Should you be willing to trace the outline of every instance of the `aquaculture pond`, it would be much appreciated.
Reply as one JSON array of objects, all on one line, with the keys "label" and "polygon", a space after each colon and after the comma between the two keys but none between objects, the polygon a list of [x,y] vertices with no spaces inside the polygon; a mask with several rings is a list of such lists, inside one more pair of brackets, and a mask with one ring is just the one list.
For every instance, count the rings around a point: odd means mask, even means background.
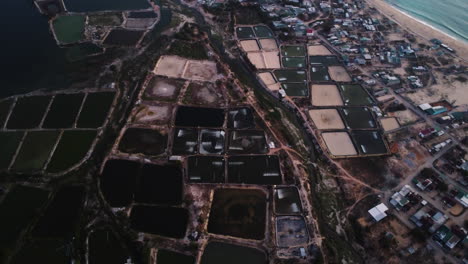
[{"label": "aquaculture pond", "polygon": [[255,38],[255,35],[253,30],[252,27],[238,27],[236,30],[237,37],[240,39],[244,39]]},{"label": "aquaculture pond", "polygon": [[145,31],[135,30],[117,29],[113,29],[107,36],[103,43],[104,45],[115,46],[135,46],[139,42],[143,35],[144,35]]},{"label": "aquaculture pond", "polygon": [[119,150],[126,153],[141,153],[147,155],[158,155],[162,154],[166,151],[168,138],[167,134],[163,134],[156,130],[141,128],[128,128],[125,132],[119,144]]},{"label": "aquaculture pond", "polygon": [[260,155],[262,156],[232,156],[228,158],[228,182],[233,183],[262,184],[280,184],[282,181],[278,156]]},{"label": "aquaculture pond", "polygon": [[60,133],[59,131],[31,131],[33,132],[28,132],[25,138],[13,165],[11,170],[22,172],[34,172],[42,170],[48,160],[51,153],[56,143]]},{"label": "aquaculture pond", "polygon": [[225,183],[225,161],[224,157],[214,156],[190,156],[187,160],[188,165],[187,172],[189,181],[195,183]]},{"label": "aquaculture pond", "polygon": [[85,158],[86,154],[90,151],[93,143],[96,137],[97,132],[94,130],[68,130],[63,132],[61,138],[47,167],[46,171],[49,172],[55,173],[67,170],[73,166],[76,165]]},{"label": "aquaculture pond", "polygon": [[136,183],[136,174],[140,167],[140,163],[134,161],[120,160],[108,160],[106,163],[100,179],[100,185],[101,191],[108,204],[113,207],[124,207],[129,205],[132,201]]},{"label": "aquaculture pond", "polygon": [[282,57],[282,66],[285,68],[302,68],[306,67],[306,61],[305,57]]},{"label": "aquaculture pond", "polygon": [[97,92],[95,93],[88,93],[79,116],[77,124],[77,127],[82,128],[97,128],[102,126],[107,117],[115,96],[115,92]]},{"label": "aquaculture pond", "polygon": [[13,252],[14,247],[20,235],[34,219],[34,218],[47,201],[48,200],[49,192],[42,189],[18,185],[16,185],[7,193],[0,205],[0,231],[1,236],[0,243],[0,247],[4,250],[0,256],[0,263],[7,253],[8,251]]},{"label": "aquaculture pond", "polygon": [[214,194],[213,200],[209,217],[208,226],[208,232],[218,234],[251,239],[260,240],[265,237],[266,213],[266,196],[262,191],[256,190],[228,189],[217,189]]},{"label": "aquaculture pond", "polygon": [[82,92],[77,94],[60,94],[56,95],[52,102],[52,103],[43,123],[42,128],[71,128],[74,124],[77,118],[77,115],[81,107],[83,101],[84,95]]},{"label": "aquaculture pond", "polygon": [[24,132],[20,132],[14,131],[16,132],[0,132],[0,143],[1,147],[0,156],[0,170],[7,169],[8,169],[9,166],[15,154],[20,142],[24,135]]},{"label": "aquaculture pond", "polygon": [[192,128],[175,128],[174,133],[173,140],[172,155],[181,155],[194,154],[197,152],[198,142],[198,129]]},{"label": "aquaculture pond", "polygon": [[361,85],[355,84],[350,84],[348,85],[339,85],[339,86],[345,105],[357,106],[361,105],[364,106],[368,105],[372,105],[374,102],[372,99]]},{"label": "aquaculture pond", "polygon": [[384,140],[381,135],[379,131],[352,131],[351,134],[358,147],[359,151],[362,155],[369,154],[384,154],[388,152]]},{"label": "aquaculture pond", "polygon": [[255,33],[258,38],[270,38],[274,37],[274,35],[272,31],[266,26],[253,26]]},{"label": "aquaculture pond", "polygon": [[0,101],[0,128],[4,128],[3,127],[9,114],[11,106],[12,106],[13,100],[9,99],[11,100],[8,100]]},{"label": "aquaculture pond", "polygon": [[298,97],[307,97],[309,94],[309,88],[307,84],[303,83],[282,83],[281,86],[285,91],[287,95],[293,97],[297,96]]},{"label": "aquaculture pond", "polygon": [[229,145],[228,150],[229,154],[264,154],[268,152],[268,147],[265,136],[264,132],[261,130],[234,130],[229,132]]},{"label": "aquaculture pond", "polygon": [[328,67],[314,65],[310,67],[310,73],[311,81],[313,82],[330,81],[331,78],[330,77],[328,71]]},{"label": "aquaculture pond", "polygon": [[12,259],[10,263],[13,264],[28,264],[37,262],[39,259],[46,260],[48,264],[62,264],[70,262],[70,255],[67,247],[69,241],[65,241],[57,239],[41,239],[39,240],[29,240],[24,244],[21,247],[16,253],[16,254]]},{"label": "aquaculture pond", "polygon": [[52,25],[56,38],[61,44],[69,44],[79,42],[84,37],[85,21],[86,17],[81,15],[63,15],[65,16],[60,16],[53,20]]},{"label": "aquaculture pond", "polygon": [[176,205],[182,203],[183,185],[183,178],[181,169],[177,166],[163,165],[165,166],[150,164],[144,164],[139,174],[137,170],[133,175],[137,175],[137,182],[135,194],[135,201],[139,203],[153,204]]},{"label": "aquaculture pond", "polygon": [[224,154],[225,134],[224,130],[206,129],[202,129],[200,132],[200,147],[199,153],[202,154]]},{"label": "aquaculture pond", "polygon": [[306,55],[306,51],[304,46],[294,45],[284,45],[286,46],[281,46],[281,54],[282,56],[297,57],[305,57]]},{"label": "aquaculture pond", "polygon": [[313,65],[316,64],[321,64],[326,66],[335,65],[341,65],[341,63],[336,56],[309,56],[309,63]]},{"label": "aquaculture pond", "polygon": [[92,231],[89,235],[88,254],[88,263],[91,264],[114,263],[126,263],[130,255],[127,249],[123,246],[121,242],[118,238],[115,233],[108,229],[100,229]]},{"label": "aquaculture pond", "polygon": [[212,108],[204,108],[194,107],[180,106],[177,110],[176,118],[175,123],[176,126],[193,127],[220,127],[224,124],[225,114],[224,109]]},{"label": "aquaculture pond", "polygon": [[168,250],[159,249],[157,255],[157,263],[160,264],[195,264],[195,257]]},{"label": "aquaculture pond", "polygon": [[348,108],[343,108],[341,109],[342,115],[348,127],[352,129],[367,129],[376,128],[376,123],[373,117],[372,112],[368,108],[362,107],[350,107]]},{"label": "aquaculture pond", "polygon": [[301,202],[297,188],[293,187],[285,187],[283,188],[276,188],[274,193],[275,209],[275,213],[284,215],[295,214],[300,214],[302,211],[302,206]]},{"label": "aquaculture pond", "polygon": [[255,126],[254,117],[252,109],[249,107],[243,107],[239,108],[231,108],[228,112],[228,114],[227,127],[231,129],[241,129],[254,128]]},{"label": "aquaculture pond", "polygon": [[212,241],[208,243],[202,255],[200,264],[240,264],[238,263],[247,264],[267,264],[267,257],[265,253],[259,250],[254,248],[248,247],[225,243]]},{"label": "aquaculture pond", "polygon": [[50,102],[51,98],[50,96],[28,96],[18,98],[16,103],[8,120],[7,127],[9,129],[27,129],[39,127],[45,113]]},{"label": "aquaculture pond", "polygon": [[99,11],[116,10],[120,11],[127,10],[131,10],[146,9],[151,7],[148,1],[144,0],[135,0],[131,1],[121,0],[102,0],[98,1],[90,0],[64,0],[64,3],[68,11],[73,12],[92,12]]},{"label": "aquaculture pond", "polygon": [[295,70],[276,70],[275,69],[274,74],[276,78],[279,82],[288,82],[292,83],[293,82],[302,83],[306,83],[307,81],[307,75],[306,71],[302,70],[297,71]]},{"label": "aquaculture pond", "polygon": [[39,219],[32,233],[34,237],[66,239],[71,239],[75,233],[85,195],[84,187],[78,186],[67,186],[59,189],[46,209],[43,215]]},{"label": "aquaculture pond", "polygon": [[132,209],[130,215],[130,223],[132,228],[138,231],[148,233],[175,238],[181,238],[185,237],[188,220],[188,211],[183,208],[167,207],[136,205]]}]

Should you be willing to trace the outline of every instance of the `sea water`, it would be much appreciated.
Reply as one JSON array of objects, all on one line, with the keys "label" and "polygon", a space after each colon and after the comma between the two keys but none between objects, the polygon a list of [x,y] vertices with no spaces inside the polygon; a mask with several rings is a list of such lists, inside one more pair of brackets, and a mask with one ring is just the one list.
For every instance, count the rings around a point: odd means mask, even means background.
[{"label": "sea water", "polygon": [[440,30],[457,39],[468,42],[468,0],[388,0],[386,1],[413,17],[431,26]]}]

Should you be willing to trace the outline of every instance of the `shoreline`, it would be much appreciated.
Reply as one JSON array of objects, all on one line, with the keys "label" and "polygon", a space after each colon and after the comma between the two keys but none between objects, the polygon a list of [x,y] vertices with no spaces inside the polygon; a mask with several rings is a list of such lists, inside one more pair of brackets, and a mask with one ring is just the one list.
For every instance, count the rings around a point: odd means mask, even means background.
[{"label": "shoreline", "polygon": [[468,43],[458,39],[427,23],[416,18],[392,5],[384,0],[365,0],[369,6],[375,8],[383,15],[395,22],[404,29],[428,41],[433,38],[437,38],[452,48],[457,52],[454,55],[468,62]]}]

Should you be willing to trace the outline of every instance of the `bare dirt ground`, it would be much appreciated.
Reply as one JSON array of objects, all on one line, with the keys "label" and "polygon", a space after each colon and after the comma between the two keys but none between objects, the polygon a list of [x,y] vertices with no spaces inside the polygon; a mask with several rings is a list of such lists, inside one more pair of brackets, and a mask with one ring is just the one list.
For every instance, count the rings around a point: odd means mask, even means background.
[{"label": "bare dirt ground", "polygon": [[312,104],[315,106],[342,106],[343,102],[341,97],[337,86],[335,85],[317,85],[313,84],[311,87],[311,95]]},{"label": "bare dirt ground", "polygon": [[390,94],[385,95],[381,96],[380,96],[376,98],[378,102],[384,102],[389,101],[395,98],[394,97],[394,96]]},{"label": "bare dirt ground", "polygon": [[263,57],[261,52],[249,52],[247,55],[248,58],[253,65],[258,69],[265,69],[266,67]]},{"label": "bare dirt ground", "polygon": [[326,132],[321,134],[325,142],[330,153],[335,156],[357,155],[357,152],[352,142],[350,137],[347,132]]},{"label": "bare dirt ground", "polygon": [[168,76],[166,77],[180,78],[184,72],[184,68],[188,60],[177,56],[161,56],[161,57],[158,61],[155,67],[154,72],[156,75]]},{"label": "bare dirt ground", "polygon": [[262,50],[269,51],[276,51],[278,50],[278,46],[275,39],[261,39],[259,40]]},{"label": "bare dirt ground", "polygon": [[352,80],[350,76],[347,72],[345,68],[341,66],[332,66],[328,67],[329,74],[331,79],[337,82],[351,82],[351,80]]},{"label": "bare dirt ground", "polygon": [[407,110],[392,112],[388,113],[389,116],[397,118],[400,124],[400,125],[404,125],[417,121],[419,118],[416,114],[411,111],[412,110],[407,109]]},{"label": "bare dirt ground", "polygon": [[281,68],[280,61],[279,53],[275,51],[276,52],[263,52],[264,61],[267,68],[272,69],[277,69]]},{"label": "bare dirt ground", "polygon": [[214,84],[210,83],[191,83],[187,89],[185,96],[184,102],[188,104],[200,105],[209,106],[223,106],[227,103],[225,102],[223,93]]},{"label": "bare dirt ground", "polygon": [[324,55],[332,55],[332,54],[325,46],[321,45],[312,45],[307,47],[308,54],[309,56]]},{"label": "bare dirt ground", "polygon": [[265,85],[269,85],[277,83],[273,76],[271,72],[262,72],[257,74],[258,76],[262,81]]},{"label": "bare dirt ground", "polygon": [[468,82],[465,83],[455,80],[455,76],[451,75],[449,76],[445,76],[441,73],[437,73],[436,76],[438,83],[426,88],[421,89],[414,93],[405,95],[412,100],[416,104],[429,103],[438,101],[442,100],[446,100],[456,106],[468,104],[468,98],[467,94],[468,90]]},{"label": "bare dirt ground", "polygon": [[243,50],[247,52],[254,51],[259,51],[260,49],[260,48],[256,40],[243,40],[239,42]]},{"label": "bare dirt ground", "polygon": [[381,124],[385,132],[393,130],[399,128],[400,126],[396,118],[394,117],[390,117],[388,118],[384,118],[380,119]]},{"label": "bare dirt ground", "polygon": [[171,79],[166,79],[159,77],[154,77],[149,83],[145,91],[144,97],[155,99],[175,99],[177,96],[179,91],[185,82]]},{"label": "bare dirt ground", "polygon": [[317,128],[320,129],[343,129],[346,127],[345,126],[339,114],[337,109],[315,109],[309,111],[309,115]]},{"label": "bare dirt ground", "polygon": [[189,60],[187,64],[186,69],[184,72],[182,77],[190,80],[207,81],[215,81],[217,78],[217,70],[216,63],[211,61],[201,61]]},{"label": "bare dirt ground", "polygon": [[172,113],[172,106],[168,104],[152,104],[148,103],[148,104],[144,103],[138,107],[138,109],[134,117],[133,122],[137,123],[150,124],[160,124],[167,123],[170,121]]}]

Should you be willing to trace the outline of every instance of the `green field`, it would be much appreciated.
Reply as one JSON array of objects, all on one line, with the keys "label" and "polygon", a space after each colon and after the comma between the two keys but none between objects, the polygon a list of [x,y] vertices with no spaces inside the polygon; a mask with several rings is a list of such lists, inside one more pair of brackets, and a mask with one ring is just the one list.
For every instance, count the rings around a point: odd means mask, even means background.
[{"label": "green field", "polygon": [[24,132],[0,132],[0,145],[2,149],[0,152],[0,170],[5,169],[7,169],[13,157],[24,134]]},{"label": "green field", "polygon": [[260,38],[270,38],[274,37],[273,33],[272,32],[268,27],[264,26],[254,26],[254,30],[257,37]]},{"label": "green field", "polygon": [[2,260],[8,255],[12,253],[12,250],[15,246],[16,242],[23,231],[25,230],[48,199],[48,192],[44,190],[36,188],[17,185],[10,190],[0,205],[0,235],[1,233],[0,242],[0,263],[4,263]]},{"label": "green field", "polygon": [[55,33],[57,39],[61,44],[65,44],[74,43],[82,40],[85,26],[85,16],[77,15],[68,15],[66,16],[61,16],[53,21],[53,29]]},{"label": "green field", "polygon": [[64,131],[64,132],[52,157],[50,162],[47,167],[46,171],[55,173],[66,170],[78,163],[83,159],[90,149],[93,142],[96,137],[96,131],[92,130],[90,131]]},{"label": "green field", "polygon": [[297,57],[302,57],[306,56],[306,51],[304,46],[292,45],[288,45],[284,46],[281,46],[281,52],[282,56]]},{"label": "green field", "polygon": [[28,132],[24,140],[21,148],[12,167],[12,170],[24,172],[32,172],[41,170],[44,166],[47,161],[52,150],[56,142],[60,132],[58,131],[35,131],[33,132]]},{"label": "green field", "polygon": [[244,39],[255,38],[255,35],[253,30],[252,27],[239,27],[236,29],[237,37],[240,39]]},{"label": "green field", "polygon": [[0,128],[2,128],[4,124],[9,113],[10,108],[13,102],[12,100],[5,100],[0,102]]},{"label": "green field", "polygon": [[303,83],[282,83],[281,85],[282,87],[285,91],[288,96],[294,96],[303,97],[307,97],[309,94],[309,90],[307,85]]},{"label": "green field", "polygon": [[302,68],[306,67],[306,61],[305,57],[282,57],[282,66],[286,68]]},{"label": "green field", "polygon": [[16,103],[10,116],[7,124],[7,128],[12,129],[23,129],[34,128],[39,126],[41,122],[49,104],[51,97],[49,96],[30,96],[26,97],[18,98]]},{"label": "green field", "polygon": [[83,100],[85,94],[60,94],[56,95],[53,101],[42,126],[42,127],[47,128],[71,128],[75,121]]},{"label": "green field", "polygon": [[305,83],[307,80],[307,75],[305,71],[303,70],[298,71],[294,70],[278,70],[274,71],[275,78],[280,82],[290,82]]},{"label": "green field", "polygon": [[371,105],[375,102],[372,99],[364,89],[361,85],[355,84],[351,84],[347,85],[339,85],[339,86],[343,99],[345,105],[356,106],[363,105],[361,106]]},{"label": "green field", "polygon": [[97,128],[102,126],[109,112],[111,106],[114,100],[115,94],[114,92],[100,92],[96,93],[88,93],[88,94],[82,109],[77,123],[77,127],[82,128]]}]

